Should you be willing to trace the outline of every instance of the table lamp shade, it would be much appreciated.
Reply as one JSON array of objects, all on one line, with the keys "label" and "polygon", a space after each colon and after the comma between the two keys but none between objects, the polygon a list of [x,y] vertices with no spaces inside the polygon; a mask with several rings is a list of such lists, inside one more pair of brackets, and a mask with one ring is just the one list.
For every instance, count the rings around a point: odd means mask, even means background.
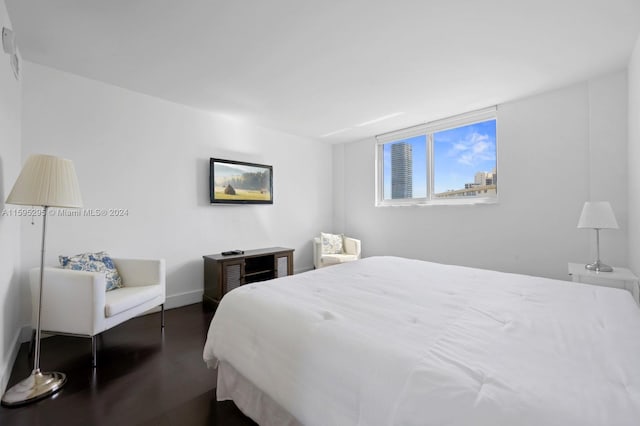
[{"label": "table lamp shade", "polygon": [[82,200],[73,162],[67,159],[46,155],[31,155],[27,160],[6,201],[7,204],[42,206],[68,208],[82,208]]},{"label": "table lamp shade", "polygon": [[619,227],[610,203],[606,201],[600,201],[598,202],[585,202],[578,224],[577,228],[606,229],[618,229]]}]

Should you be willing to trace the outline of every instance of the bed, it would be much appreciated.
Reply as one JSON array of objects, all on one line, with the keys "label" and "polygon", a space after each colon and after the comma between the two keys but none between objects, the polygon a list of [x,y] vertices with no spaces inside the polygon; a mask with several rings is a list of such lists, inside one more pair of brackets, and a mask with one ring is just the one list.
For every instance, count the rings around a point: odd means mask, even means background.
[{"label": "bed", "polygon": [[225,295],[212,320],[203,353],[204,361],[218,372],[217,396],[219,400],[232,399],[245,414],[262,425],[366,425],[492,425],[557,425],[640,425],[640,310],[629,292],[604,287],[393,257],[371,257],[362,260],[238,288]]}]

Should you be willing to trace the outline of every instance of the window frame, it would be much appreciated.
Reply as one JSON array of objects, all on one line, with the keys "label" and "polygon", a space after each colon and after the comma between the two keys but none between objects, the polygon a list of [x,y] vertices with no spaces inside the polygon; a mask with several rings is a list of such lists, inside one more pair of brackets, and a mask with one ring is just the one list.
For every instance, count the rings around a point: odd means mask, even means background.
[{"label": "window frame", "polygon": [[[489,204],[497,204],[499,195],[497,186],[495,195],[476,196],[449,198],[439,198],[433,197],[434,181],[434,133],[452,129],[490,120],[496,120],[496,172],[498,168],[498,153],[497,130],[498,126],[497,107],[487,108],[395,131],[376,136],[375,155],[375,207],[394,206],[401,206],[452,205]],[[427,171],[427,180],[426,184],[427,192],[426,197],[395,199],[384,199],[384,145],[393,142],[397,142],[420,135],[426,135]]]}]

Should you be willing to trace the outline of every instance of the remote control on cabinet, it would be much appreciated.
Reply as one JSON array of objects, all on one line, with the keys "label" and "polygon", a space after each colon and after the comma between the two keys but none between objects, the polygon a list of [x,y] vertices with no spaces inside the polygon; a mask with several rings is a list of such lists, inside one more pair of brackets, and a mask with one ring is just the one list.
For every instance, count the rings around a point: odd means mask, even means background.
[{"label": "remote control on cabinet", "polygon": [[244,251],[240,250],[231,250],[229,251],[225,251],[221,253],[221,254],[225,256],[234,255],[244,254]]}]

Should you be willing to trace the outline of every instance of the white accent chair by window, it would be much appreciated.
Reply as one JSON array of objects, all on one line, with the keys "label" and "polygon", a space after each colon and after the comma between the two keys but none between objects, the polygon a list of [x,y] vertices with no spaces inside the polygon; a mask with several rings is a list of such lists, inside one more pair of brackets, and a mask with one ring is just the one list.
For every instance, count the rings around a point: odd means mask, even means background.
[{"label": "white accent chair by window", "polygon": [[[106,292],[106,278],[104,272],[89,272],[66,269],[59,267],[45,267],[41,312],[42,332],[91,338],[92,366],[96,367],[96,335],[160,305],[161,309],[160,327],[164,328],[164,307],[166,291],[165,272],[165,259],[134,259],[112,258],[114,264],[122,278],[123,287]],[[34,300],[33,306],[38,306],[35,302],[38,295],[40,268],[33,268],[30,272],[31,289]]]},{"label": "white accent chair by window", "polygon": [[337,234],[329,234],[321,233],[321,236],[313,238],[313,246],[314,266],[317,270],[322,267],[358,260],[361,256],[361,241],[357,239]]}]

